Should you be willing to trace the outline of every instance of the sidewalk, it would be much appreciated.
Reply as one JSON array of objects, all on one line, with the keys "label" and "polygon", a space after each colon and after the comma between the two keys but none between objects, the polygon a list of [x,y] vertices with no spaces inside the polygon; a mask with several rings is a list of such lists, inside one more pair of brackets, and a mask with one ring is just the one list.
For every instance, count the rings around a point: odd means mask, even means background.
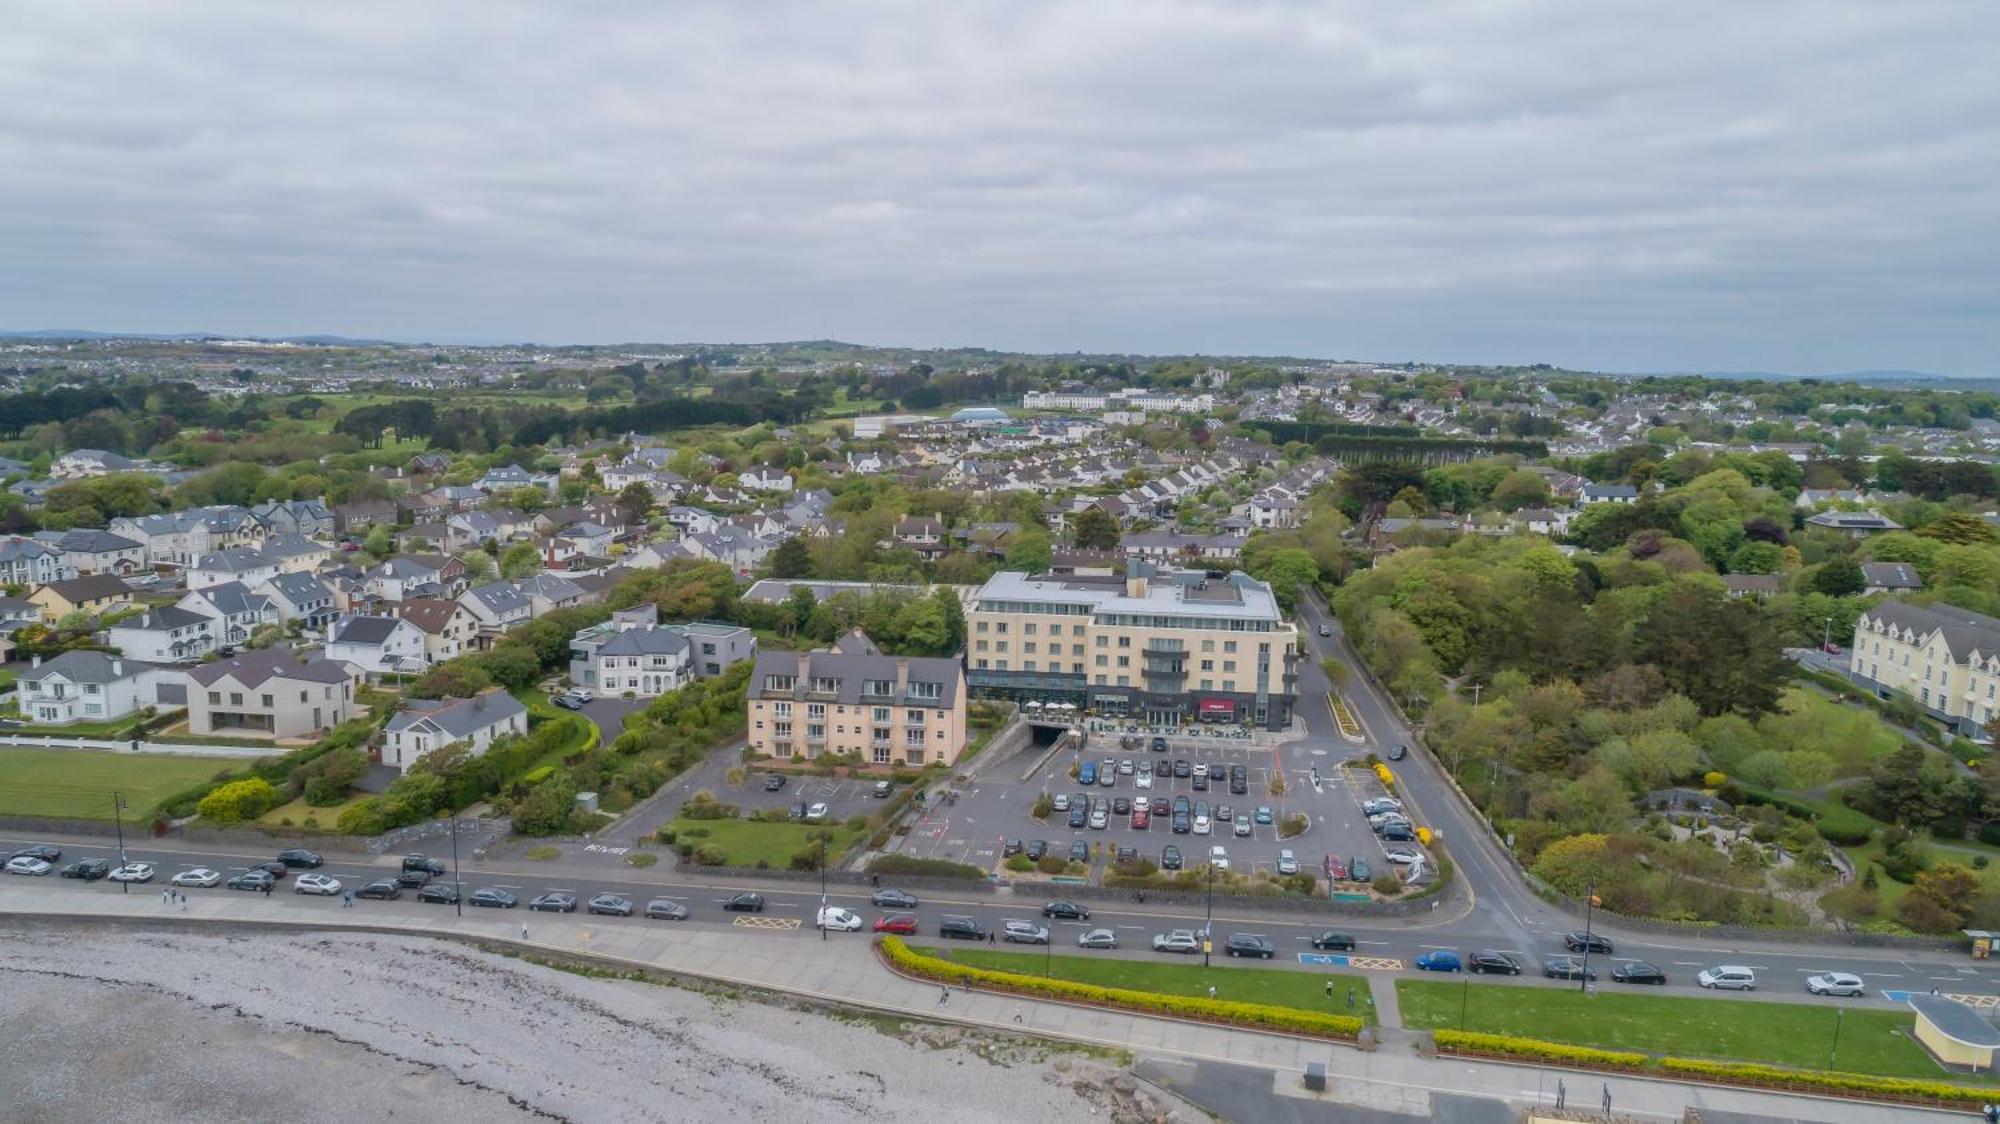
[{"label": "sidewalk", "polygon": [[[1524,1066],[1419,1057],[1398,1042],[1372,1053],[1334,1044],[955,989],[902,979],[879,966],[863,934],[838,934],[824,941],[815,930],[766,928],[764,916],[746,917],[727,930],[512,910],[499,917],[480,909],[459,917],[446,908],[389,910],[369,901],[347,911],[336,901],[283,894],[264,899],[248,895],[197,895],[185,911],[162,903],[159,887],[138,887],[129,895],[44,889],[14,878],[0,885],[0,916],[134,919],[139,921],[368,929],[424,936],[457,936],[553,953],[582,955],[897,1015],[1016,1031],[1129,1051],[1137,1058],[1219,1061],[1270,1069],[1279,1088],[1293,1088],[1311,1061],[1327,1065],[1332,1101],[1377,1105],[1441,1092],[1496,1097],[1523,1104],[1550,1102],[1559,1073],[1572,1087],[1596,1090],[1605,1077]],[[1808,1118],[1835,1124],[1883,1124],[1920,1119],[1966,1119],[1964,1114],[1614,1077],[1607,1082],[1620,1114],[1679,1120],[1688,1104],[1710,1111]]]}]

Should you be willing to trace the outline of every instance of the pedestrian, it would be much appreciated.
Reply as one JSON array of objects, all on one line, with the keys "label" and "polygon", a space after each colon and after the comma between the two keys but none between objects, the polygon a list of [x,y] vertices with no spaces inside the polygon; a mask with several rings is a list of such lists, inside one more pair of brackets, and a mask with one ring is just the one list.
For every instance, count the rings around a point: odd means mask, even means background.
[{"label": "pedestrian", "polygon": [[941,1006],[948,1004],[949,996],[949,991],[948,987],[941,987],[940,997],[938,1003]]},{"label": "pedestrian", "polygon": [[520,940],[527,941],[529,938],[529,927],[524,923],[521,928]]},{"label": "pedestrian", "polygon": [[1216,987],[1212,984],[1208,986],[1207,992],[1208,996],[1211,1000],[1216,998]]},{"label": "pedestrian", "polygon": [[1356,1004],[1356,994],[1354,988],[1350,986],[1347,991],[1346,999],[1348,1011],[1354,1011]]},{"label": "pedestrian", "polygon": [[184,892],[176,892],[180,902],[180,907],[183,912],[187,911],[188,907],[188,899]]},{"label": "pedestrian", "polygon": [[968,973],[962,977],[962,990],[969,993],[971,986],[972,978]]},{"label": "pedestrian", "polygon": [[273,882],[267,879],[262,885],[262,892],[264,896],[268,898],[272,892]]},{"label": "pedestrian", "polygon": [[995,932],[989,929],[988,932],[988,938],[989,944],[997,944],[997,938]]},{"label": "pedestrian", "polygon": [[163,904],[168,904],[170,901],[170,891],[163,889],[162,894],[162,898]]},{"label": "pedestrian", "polygon": [[1325,981],[1324,994],[1326,998],[1330,999],[1333,993],[1333,983],[1330,979]]}]

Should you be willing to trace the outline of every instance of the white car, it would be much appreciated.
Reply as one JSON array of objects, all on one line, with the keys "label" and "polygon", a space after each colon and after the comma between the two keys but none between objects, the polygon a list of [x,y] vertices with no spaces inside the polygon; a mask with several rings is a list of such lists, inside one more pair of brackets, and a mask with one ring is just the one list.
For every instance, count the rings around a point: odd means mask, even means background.
[{"label": "white car", "polygon": [[1157,934],[1152,941],[1152,946],[1155,951],[1188,954],[1198,953],[1201,949],[1201,938],[1192,930],[1183,929]]},{"label": "white car", "polygon": [[1205,815],[1198,815],[1193,818],[1192,830],[1195,835],[1207,835],[1211,833],[1211,823],[1209,817]]},{"label": "white car", "polygon": [[1058,793],[1053,796],[1052,801],[1052,809],[1058,811],[1067,811],[1071,803],[1071,796],[1067,793]]},{"label": "white car", "polygon": [[327,896],[339,894],[342,889],[342,883],[334,877],[315,873],[307,873],[299,876],[294,883],[295,894],[317,894]]},{"label": "white car", "polygon": [[1861,977],[1850,973],[1836,972],[1812,975],[1806,979],[1807,990],[1814,995],[1829,995],[1859,997],[1865,995],[1865,984]]},{"label": "white car", "polygon": [[195,868],[175,874],[169,881],[175,886],[205,888],[212,887],[220,884],[223,877],[220,872],[207,868]]},{"label": "white car", "polygon": [[1696,976],[1699,986],[1710,989],[1753,990],[1756,983],[1755,972],[1746,966],[1723,965],[1702,971]]},{"label": "white car", "polygon": [[999,938],[1005,942],[1047,945],[1051,942],[1049,930],[1045,927],[1026,920],[1008,920],[1004,924]]},{"label": "white car", "polygon": [[152,864],[144,862],[131,862],[113,869],[107,876],[110,881],[117,882],[145,883],[151,881],[155,876],[155,868]]},{"label": "white car", "polygon": [[1381,797],[1368,800],[1363,803],[1362,808],[1364,815],[1371,817],[1387,812],[1401,812],[1403,807],[1399,800],[1391,797]]},{"label": "white car", "polygon": [[7,861],[5,868],[8,874],[35,876],[47,875],[52,868],[52,864],[42,859],[24,855],[12,858]]},{"label": "white car", "polygon": [[827,906],[817,912],[816,927],[830,931],[849,932],[858,931],[863,928],[863,920],[859,915],[840,907]]},{"label": "white car", "polygon": [[1213,845],[1210,852],[1210,862],[1217,870],[1229,870],[1230,864],[1225,848],[1220,845]]},{"label": "white car", "polygon": [[1233,834],[1237,837],[1250,837],[1254,833],[1250,818],[1238,816],[1233,822]]},{"label": "white car", "polygon": [[1117,773],[1121,775],[1133,775],[1135,771],[1135,767],[1134,762],[1128,758],[1126,759],[1121,759],[1117,762],[1116,769]]},{"label": "white car", "polygon": [[1136,774],[1135,779],[1135,787],[1139,789],[1150,789],[1153,785],[1153,774],[1149,771]]},{"label": "white car", "polygon": [[1384,849],[1385,856],[1390,863],[1400,865],[1409,865],[1420,861],[1422,857],[1421,853],[1411,848],[1399,846],[1391,846]]},{"label": "white car", "polygon": [[824,801],[811,804],[804,817],[809,822],[817,822],[825,820],[830,812],[828,806]]},{"label": "white car", "polygon": [[594,697],[590,688],[578,686],[573,686],[568,692],[572,697],[582,701],[589,701]]},{"label": "white car", "polygon": [[1299,873],[1299,864],[1292,850],[1287,848],[1279,851],[1276,863],[1276,870],[1281,875],[1290,875]]}]

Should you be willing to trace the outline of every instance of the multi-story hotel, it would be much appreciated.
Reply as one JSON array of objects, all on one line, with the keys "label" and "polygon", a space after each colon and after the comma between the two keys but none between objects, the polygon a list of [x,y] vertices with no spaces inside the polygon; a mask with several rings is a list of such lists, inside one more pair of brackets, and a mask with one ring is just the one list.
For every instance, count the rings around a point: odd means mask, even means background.
[{"label": "multi-story hotel", "polygon": [[1288,728],[1295,700],[1299,638],[1295,626],[1283,619],[1270,586],[1241,572],[1157,571],[1147,563],[1131,560],[1126,578],[998,573],[977,591],[969,614],[966,658],[968,682],[979,693],[1025,701],[1068,703],[1098,714],[1136,717],[1153,726],[1201,721],[1243,723],[1274,730]]},{"label": "multi-story hotel", "polygon": [[1989,739],[1988,729],[2000,708],[2000,624],[1995,618],[1944,604],[1922,606],[1886,600],[1865,611],[1857,621],[1850,656],[1850,678],[1884,698],[1896,693],[1910,698],[1957,733],[1981,742]]},{"label": "multi-story hotel", "polygon": [[748,742],[755,751],[778,759],[811,759],[827,754],[857,754],[864,764],[918,767],[955,761],[966,744],[967,700],[957,659],[885,656],[858,628],[837,641],[831,650],[804,652],[765,652],[758,654],[747,691]]}]

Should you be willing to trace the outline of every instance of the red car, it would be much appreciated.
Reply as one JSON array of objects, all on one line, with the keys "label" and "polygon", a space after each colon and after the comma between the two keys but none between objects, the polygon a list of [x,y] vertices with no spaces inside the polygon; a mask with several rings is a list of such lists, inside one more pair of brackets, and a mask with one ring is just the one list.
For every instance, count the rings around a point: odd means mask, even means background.
[{"label": "red car", "polygon": [[1135,806],[1130,815],[1130,828],[1137,830],[1148,830],[1150,822],[1149,808]]},{"label": "red car", "polygon": [[1348,874],[1346,864],[1340,857],[1330,854],[1325,857],[1325,869],[1329,880],[1336,882],[1345,881]]},{"label": "red car", "polygon": [[879,933],[888,933],[902,935],[915,935],[918,930],[918,919],[915,914],[901,913],[882,916],[874,923],[873,930]]}]

